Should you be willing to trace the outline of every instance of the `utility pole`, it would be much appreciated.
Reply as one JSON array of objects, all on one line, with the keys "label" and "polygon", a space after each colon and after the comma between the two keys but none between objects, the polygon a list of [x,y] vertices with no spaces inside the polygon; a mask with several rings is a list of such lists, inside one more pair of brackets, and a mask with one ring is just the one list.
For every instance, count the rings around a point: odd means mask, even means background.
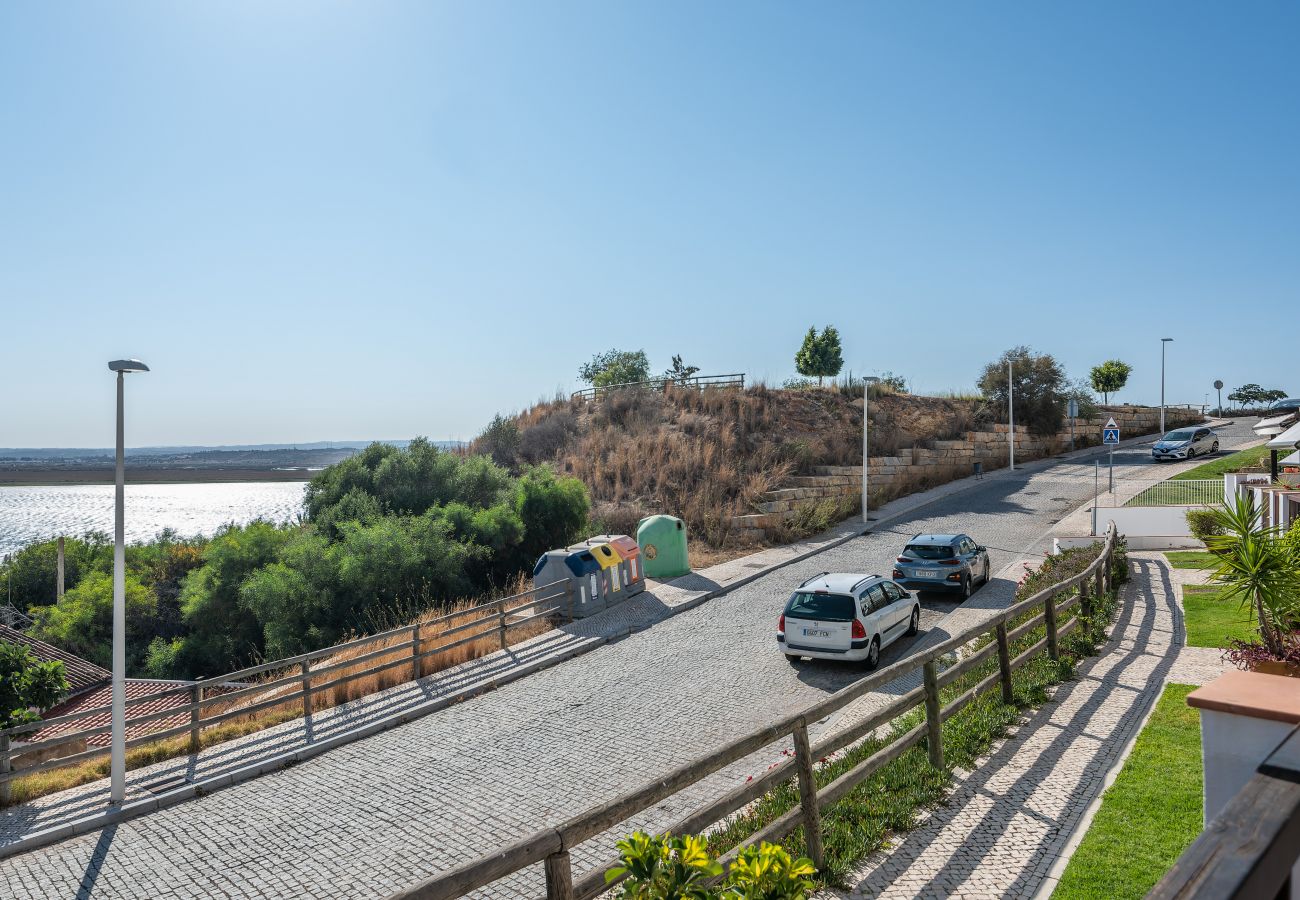
[{"label": "utility pole", "polygon": [[880,378],[867,376],[863,378],[864,383],[863,426],[862,486],[861,505],[861,514],[864,527],[869,520],[868,474],[869,464],[868,422],[869,406],[869,389],[871,384],[879,382]]},{"label": "utility pole", "polygon": [[1015,433],[1014,410],[1013,360],[1008,359],[1008,399],[1009,433],[1008,437],[1009,447],[1009,467],[1010,471],[1015,471]]},{"label": "utility pole", "polygon": [[57,540],[57,559],[56,582],[56,604],[62,600],[65,592],[65,537],[59,536]]},{"label": "utility pole", "polygon": [[1160,418],[1160,431],[1162,438],[1166,430],[1165,415],[1165,367],[1166,347],[1167,343],[1172,342],[1173,338],[1162,338],[1161,391]]}]

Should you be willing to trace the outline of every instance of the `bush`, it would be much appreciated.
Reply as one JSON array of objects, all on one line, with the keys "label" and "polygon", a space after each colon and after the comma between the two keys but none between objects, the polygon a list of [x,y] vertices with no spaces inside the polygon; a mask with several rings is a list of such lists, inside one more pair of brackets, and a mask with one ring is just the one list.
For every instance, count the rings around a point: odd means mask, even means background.
[{"label": "bush", "polygon": [[0,729],[37,720],[39,712],[55,704],[69,689],[63,662],[58,661],[42,662],[34,657],[28,647],[0,641]]},{"label": "bush", "polygon": [[578,430],[577,422],[573,415],[567,411],[561,410],[545,418],[541,421],[523,431],[519,441],[518,452],[519,457],[530,465],[553,461],[565,448]]},{"label": "bush", "polygon": [[1211,537],[1221,536],[1225,533],[1215,512],[1209,509],[1191,509],[1184,514],[1192,535],[1203,542],[1208,542]]},{"label": "bush", "polygon": [[1014,408],[1016,423],[1027,425],[1033,433],[1043,435],[1055,434],[1061,427],[1068,397],[1069,386],[1062,366],[1050,354],[1036,354],[1025,345],[1007,351],[996,361],[986,365],[978,385],[986,398],[1002,411],[1006,410],[1009,390],[1008,379],[1008,362],[1012,364],[1014,383]]},{"label": "bush", "polygon": [[[802,900],[815,885],[810,878],[816,871],[807,858],[793,859],[783,847],[764,842],[758,847],[744,847],[724,877],[722,867],[709,853],[705,841],[700,837],[664,835],[653,837],[641,831],[617,843],[620,854],[620,864],[606,873],[606,883],[625,877],[619,896],[628,900],[782,900]],[[711,879],[721,879],[714,885],[707,884]]]},{"label": "bush", "polygon": [[516,459],[521,443],[521,435],[514,418],[509,418],[497,413],[483,431],[474,441],[472,445],[475,451],[489,455],[495,464],[504,468],[509,468],[515,465]]}]

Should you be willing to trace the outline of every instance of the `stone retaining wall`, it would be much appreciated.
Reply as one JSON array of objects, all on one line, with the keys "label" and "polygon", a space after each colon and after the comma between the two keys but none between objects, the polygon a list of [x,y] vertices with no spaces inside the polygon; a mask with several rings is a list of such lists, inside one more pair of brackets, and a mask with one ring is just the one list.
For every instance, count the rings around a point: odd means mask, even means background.
[{"label": "stone retaining wall", "polygon": [[[901,450],[895,456],[873,457],[868,461],[873,506],[897,497],[920,491],[972,474],[976,461],[987,471],[1007,466],[1009,425],[992,424],[989,431],[967,432],[963,439],[928,441],[927,445]],[[820,466],[808,474],[789,478],[781,488],[768,492],[752,514],[732,518],[733,534],[739,537],[762,537],[801,507],[817,502],[859,496],[861,492],[861,466]],[[1075,448],[1100,444],[1101,428],[1113,416],[1124,439],[1153,433],[1159,429],[1159,408],[1102,406],[1100,416],[1075,422]],[[1054,436],[1033,436],[1025,426],[1016,426],[1016,460],[1038,459],[1069,450],[1071,437],[1069,427]],[[1166,409],[1166,428],[1172,428],[1204,421],[1198,412]]]}]

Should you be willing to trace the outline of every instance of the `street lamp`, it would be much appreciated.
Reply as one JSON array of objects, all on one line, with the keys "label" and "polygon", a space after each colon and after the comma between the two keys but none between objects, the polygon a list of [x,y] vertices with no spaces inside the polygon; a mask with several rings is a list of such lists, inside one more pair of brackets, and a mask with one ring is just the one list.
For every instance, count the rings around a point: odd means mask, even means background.
[{"label": "street lamp", "polygon": [[1167,343],[1172,342],[1173,338],[1162,338],[1161,393],[1160,418],[1160,432],[1162,436],[1165,432],[1165,355],[1166,347]]},{"label": "street lamp", "polygon": [[113,640],[112,651],[110,805],[121,805],[125,798],[125,572],[124,549],[124,374],[149,371],[149,367],[139,360],[127,359],[108,362],[109,369],[117,373],[116,386],[116,449],[113,599]]},{"label": "street lamp", "polygon": [[1015,438],[1014,405],[1013,362],[1009,357],[1008,362],[1008,405],[1009,427],[1008,437],[1009,451],[1009,471],[1015,471]]},{"label": "street lamp", "polygon": [[868,521],[868,471],[869,467],[868,432],[869,388],[871,384],[880,383],[880,378],[867,375],[864,379],[863,432],[862,483],[861,508],[862,521],[865,526]]}]

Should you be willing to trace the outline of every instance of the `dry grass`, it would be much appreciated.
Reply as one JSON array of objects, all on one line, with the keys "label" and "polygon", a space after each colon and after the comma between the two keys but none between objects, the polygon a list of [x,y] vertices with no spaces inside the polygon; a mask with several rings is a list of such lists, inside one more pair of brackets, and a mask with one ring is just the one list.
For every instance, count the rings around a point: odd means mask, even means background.
[{"label": "dry grass", "polygon": [[[424,613],[416,619],[422,623],[421,638],[424,652],[486,630],[483,637],[421,659],[421,678],[502,649],[496,615],[490,611],[472,612],[471,608],[486,601],[466,600]],[[411,648],[407,647],[371,658],[312,680],[318,684],[356,677],[312,693],[312,709],[315,713],[412,681]],[[11,781],[11,806],[101,779],[110,774],[107,752],[103,758],[25,776]],[[299,696],[279,705],[201,728],[200,749],[207,748],[303,717],[303,701]],[[188,735],[148,743],[127,751],[128,771],[190,754]],[[281,696],[291,697],[299,688],[291,683],[227,703],[216,702],[204,708],[204,717],[214,717]],[[357,645],[314,661],[313,667],[326,667],[411,640],[408,634],[399,634],[377,642]],[[518,644],[553,628],[551,620],[543,618],[509,628],[506,645]],[[529,598],[507,604],[506,615],[521,618],[542,609],[526,608]],[[295,672],[296,668],[265,673],[261,680],[270,682]],[[449,630],[481,620],[483,626],[448,635]],[[528,587],[522,575],[509,589],[516,595]],[[388,662],[395,663],[390,669],[363,674]],[[446,620],[428,624],[450,615]]]},{"label": "dry grass", "polygon": [[[855,382],[782,391],[759,385],[743,390],[698,391],[671,386],[662,391],[631,390],[612,393],[593,403],[565,399],[537,404],[517,417],[523,444],[535,449],[518,463],[546,462],[586,483],[593,499],[592,523],[602,530],[633,534],[637,522],[645,516],[662,511],[682,517],[690,527],[694,544],[730,557],[742,548],[731,534],[731,518],[753,511],[765,494],[792,476],[822,465],[857,465],[861,460],[862,384]],[[887,455],[937,439],[962,436],[985,422],[982,405],[969,399],[918,398],[874,384],[871,389],[872,455]],[[809,512],[810,522],[830,514],[824,509]],[[813,526],[793,526],[792,534]]]}]

